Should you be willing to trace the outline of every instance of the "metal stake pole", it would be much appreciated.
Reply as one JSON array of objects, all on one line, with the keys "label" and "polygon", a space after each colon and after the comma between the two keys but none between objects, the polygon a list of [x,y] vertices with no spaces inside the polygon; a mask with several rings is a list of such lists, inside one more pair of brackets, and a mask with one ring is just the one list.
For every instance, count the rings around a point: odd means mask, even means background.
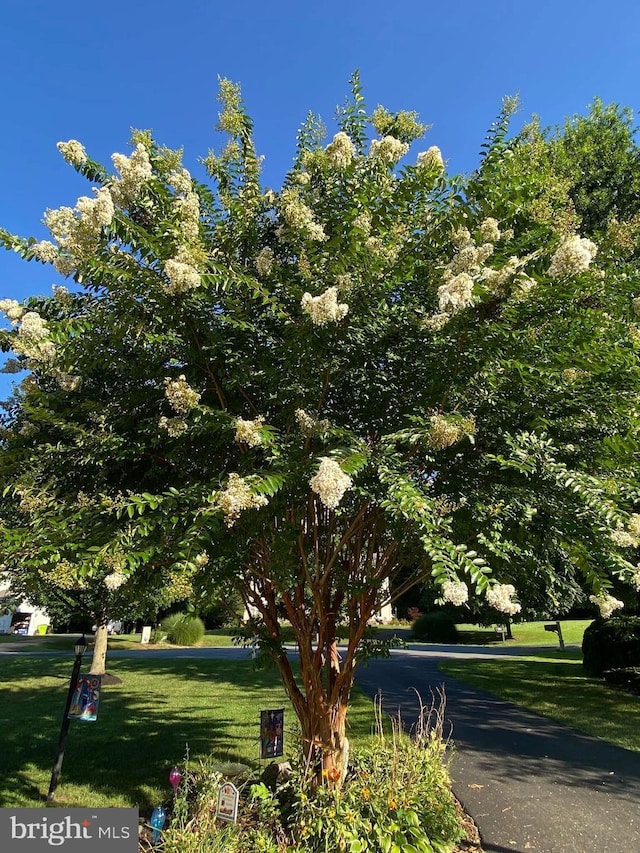
[{"label": "metal stake pole", "polygon": [[69,730],[70,722],[68,716],[77,682],[82,662],[82,653],[76,654],[65,705],[59,737],[57,754],[55,762],[53,766],[49,789],[46,801],[49,802],[53,801],[58,783],[64,758],[65,744],[66,738]]}]

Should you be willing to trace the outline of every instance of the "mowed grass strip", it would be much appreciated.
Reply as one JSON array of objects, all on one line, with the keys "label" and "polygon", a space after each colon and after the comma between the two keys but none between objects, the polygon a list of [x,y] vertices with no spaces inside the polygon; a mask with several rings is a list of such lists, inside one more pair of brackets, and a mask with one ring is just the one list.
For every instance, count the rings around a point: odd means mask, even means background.
[{"label": "mowed grass strip", "polygon": [[603,682],[588,676],[582,666],[580,654],[576,651],[572,655],[558,652],[555,660],[533,658],[451,661],[443,661],[438,665],[441,671],[475,687],[563,723],[587,734],[631,750],[640,751],[640,697],[609,687]]},{"label": "mowed grass strip", "polygon": [[[472,624],[457,624],[459,635],[459,642],[463,644],[476,644],[480,645],[489,644],[509,647],[514,646],[542,646],[559,647],[558,633],[545,630],[545,625],[555,624],[555,620],[516,623],[511,626],[514,639],[502,641],[494,629]],[[581,645],[584,631],[593,620],[560,620],[564,643]]]},{"label": "mowed grass strip", "polygon": [[[255,671],[250,661],[144,659],[111,659],[107,670],[122,679],[122,684],[103,686],[97,722],[71,722],[56,804],[69,807],[138,806],[145,813],[169,796],[168,772],[173,764],[183,763],[187,748],[191,762],[211,753],[220,761],[242,762],[258,769],[259,710],[285,707],[285,751],[296,752],[297,727],[276,670]],[[72,664],[72,654],[69,658],[9,657],[0,658],[0,727],[3,747],[0,751],[0,807],[41,806],[49,785]],[[373,717],[372,702],[356,691],[353,698],[349,735],[355,742],[370,735]]]}]

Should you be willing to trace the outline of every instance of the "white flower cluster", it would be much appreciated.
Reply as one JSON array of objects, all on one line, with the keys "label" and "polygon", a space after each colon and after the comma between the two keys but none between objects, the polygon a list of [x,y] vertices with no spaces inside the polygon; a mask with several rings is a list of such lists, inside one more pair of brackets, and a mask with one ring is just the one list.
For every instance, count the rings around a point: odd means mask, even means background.
[{"label": "white flower cluster", "polygon": [[640,514],[632,513],[630,516],[627,527],[630,534],[636,539],[640,538]]},{"label": "white flower cluster", "polygon": [[[438,289],[439,320],[446,319],[446,315],[452,315],[467,308],[474,302],[473,288],[475,279],[488,279],[492,275],[499,275],[496,271],[482,267],[494,251],[494,242],[487,242],[477,245],[468,230],[462,226],[451,236],[456,250],[449,263],[445,266],[443,274],[443,283]],[[496,220],[485,219],[479,229],[480,237],[491,236],[497,238],[501,235]],[[439,322],[434,328],[438,328],[443,324]]]},{"label": "white flower cluster", "polygon": [[103,583],[111,593],[120,588],[127,580],[127,576],[118,571],[114,571],[103,579]]},{"label": "white flower cluster", "polygon": [[235,473],[231,473],[229,477],[226,488],[218,497],[218,504],[224,513],[224,522],[227,527],[232,527],[244,510],[263,507],[269,502],[265,496],[253,494],[245,480]]},{"label": "white flower cluster", "polygon": [[369,236],[365,242],[365,246],[370,253],[387,264],[394,264],[401,250],[401,244],[398,242],[390,242],[385,244],[383,240],[376,236]]},{"label": "white flower cluster", "polygon": [[209,556],[206,552],[202,552],[195,556],[193,563],[199,568],[202,568],[208,564],[210,560]]},{"label": "white flower cluster", "polygon": [[324,241],[328,238],[322,226],[316,222],[312,211],[302,200],[297,190],[293,188],[287,188],[282,191],[280,198],[280,210],[285,223],[293,230],[299,232],[311,240]]},{"label": "white flower cluster", "polygon": [[388,135],[380,140],[371,140],[369,156],[389,164],[394,165],[408,152],[409,146],[392,136]]},{"label": "white flower cluster", "polygon": [[475,419],[472,417],[461,419],[452,420],[440,414],[435,414],[429,417],[429,428],[428,443],[431,448],[435,450],[441,450],[452,445],[466,435],[474,435],[476,428]]},{"label": "white flower cluster", "polygon": [[15,300],[11,299],[2,299],[0,302],[0,311],[4,313],[11,322],[13,324],[15,324],[21,319],[25,312],[25,310],[22,305]]},{"label": "white flower cluster", "polygon": [[81,167],[88,159],[84,146],[78,140],[69,140],[66,142],[58,142],[57,147],[66,162],[75,167]]},{"label": "white flower cluster", "polygon": [[185,195],[189,194],[192,190],[192,179],[189,171],[185,168],[180,168],[170,173],[168,177],[168,182],[173,186],[177,193]]},{"label": "white flower cluster", "polygon": [[330,425],[329,421],[325,419],[319,420],[308,414],[304,409],[298,408],[295,413],[296,420],[302,434],[307,437],[311,437],[319,433],[327,432]]},{"label": "white flower cluster", "polygon": [[630,583],[637,592],[640,592],[640,564],[637,564],[635,570],[629,579]]},{"label": "white flower cluster", "polygon": [[49,338],[49,330],[47,324],[37,312],[29,311],[22,316],[17,338],[12,339],[12,348],[16,351],[35,361],[44,362],[51,361],[55,356],[55,346]]},{"label": "white flower cluster", "polygon": [[338,168],[345,168],[351,163],[355,155],[355,147],[353,142],[346,132],[341,131],[334,136],[333,140],[326,148],[326,153],[332,165]]},{"label": "white flower cluster", "polygon": [[422,170],[429,171],[436,171],[441,172],[444,168],[444,163],[441,151],[437,146],[432,146],[426,151],[418,153],[417,158],[417,167]]},{"label": "white flower cluster", "polygon": [[184,239],[186,243],[193,243],[197,241],[199,235],[200,215],[200,200],[197,193],[190,191],[183,197],[176,197],[173,202],[173,207],[180,222],[181,235]]},{"label": "white flower cluster", "polygon": [[421,320],[420,323],[421,327],[429,331],[440,331],[446,326],[449,321],[450,317],[447,313],[437,313]]},{"label": "white flower cluster", "polygon": [[450,421],[442,415],[436,414],[430,417],[430,425],[428,441],[429,446],[435,450],[440,450],[450,446],[456,442],[460,436],[460,432],[457,424]]},{"label": "white flower cluster", "polygon": [[330,509],[336,509],[344,494],[352,486],[352,479],[343,472],[339,464],[334,460],[328,457],[321,457],[320,464],[317,473],[310,479],[310,488],[318,495],[325,506]]},{"label": "white flower cluster", "polygon": [[632,308],[633,312],[636,316],[640,316],[640,297],[635,297],[632,301]]},{"label": "white flower cluster", "polygon": [[301,300],[301,307],[311,318],[314,325],[323,325],[329,322],[337,322],[343,319],[349,311],[349,306],[345,303],[338,303],[337,298],[337,287],[329,287],[321,296],[313,297],[310,293],[305,292]]},{"label": "white flower cluster", "polygon": [[445,268],[445,278],[454,276],[461,272],[465,272],[473,276],[477,276],[482,271],[482,267],[485,262],[492,254],[495,246],[490,242],[477,245],[467,228],[459,228],[452,236],[452,240],[457,250],[452,259]]},{"label": "white flower cluster", "polygon": [[81,388],[83,381],[82,377],[78,375],[75,375],[59,371],[55,372],[55,379],[61,390],[68,392],[73,392],[77,391]]},{"label": "white flower cluster", "polygon": [[353,226],[364,232],[367,236],[370,235],[372,225],[371,214],[367,211],[362,211],[353,219]]},{"label": "white flower cluster", "polygon": [[448,580],[442,585],[442,597],[444,601],[452,604],[455,606],[460,606],[467,602],[469,597],[467,585],[463,582],[459,582]]},{"label": "white flower cluster", "polygon": [[447,279],[438,289],[438,305],[440,313],[453,314],[462,310],[472,304],[473,300],[473,279],[467,272],[462,272],[457,275]]},{"label": "white flower cluster", "polygon": [[41,241],[30,247],[36,259],[44,263],[50,263],[55,264],[59,256],[58,247],[53,243],[49,241]]},{"label": "white flower cluster", "polygon": [[[500,269],[485,268],[482,272],[480,277],[484,284],[491,290],[498,295],[502,295],[506,292],[508,284],[513,281],[521,269],[523,262],[516,256],[512,256],[508,260]],[[519,298],[525,295],[536,282],[526,276],[516,279],[513,290],[514,295]]]},{"label": "white flower cluster", "polygon": [[115,210],[113,200],[109,188],[102,188],[94,191],[96,193],[94,198],[83,196],[78,199],[76,205],[76,210],[79,215],[80,221],[83,227],[93,234],[97,235],[103,227],[108,226],[111,222],[113,218]]},{"label": "white flower cluster", "polygon": [[502,584],[496,583],[488,588],[486,592],[486,599],[488,604],[503,613],[510,615],[514,615],[521,611],[521,605],[511,599],[515,594],[515,587],[510,584]]},{"label": "white flower cluster", "polygon": [[259,416],[253,420],[245,420],[241,418],[236,419],[235,424],[236,428],[235,439],[238,442],[242,442],[251,447],[261,445],[263,440],[260,431],[264,423],[264,417]]},{"label": "white flower cluster", "polygon": [[511,294],[513,299],[517,301],[524,300],[536,286],[537,284],[536,280],[526,275],[520,275],[514,282],[514,286]]},{"label": "white flower cluster", "polygon": [[610,537],[615,544],[620,547],[636,547],[638,543],[637,538],[629,532],[621,528],[619,528],[611,532]]},{"label": "white flower cluster", "polygon": [[599,594],[589,596],[589,600],[598,607],[598,608],[603,619],[609,618],[614,611],[618,609],[622,609],[624,606],[623,602],[604,592],[600,592]]},{"label": "white flower cluster", "polygon": [[597,253],[597,246],[588,239],[574,235],[564,240],[559,246],[553,256],[547,274],[552,277],[574,275],[584,272],[588,269]]},{"label": "white flower cluster", "polygon": [[261,276],[269,276],[273,268],[275,257],[273,250],[269,247],[264,247],[257,256],[255,260],[255,265],[258,272]]},{"label": "white flower cluster", "polygon": [[501,235],[498,222],[495,218],[487,217],[480,224],[478,231],[479,235],[484,242],[489,243],[495,243],[500,239]]},{"label": "white flower cluster", "polygon": [[195,266],[190,262],[191,258],[184,251],[180,251],[176,257],[165,261],[164,266],[164,271],[169,282],[163,286],[167,293],[177,295],[198,288],[201,283],[201,277]]},{"label": "white flower cluster", "polygon": [[165,378],[164,382],[165,388],[165,396],[176,413],[182,415],[186,414],[197,406],[201,397],[200,393],[194,389],[187,383],[185,375],[180,375],[175,381],[169,377]]},{"label": "white flower cluster", "polygon": [[112,160],[121,177],[120,179],[114,179],[111,185],[113,198],[120,204],[125,205],[136,200],[145,184],[152,176],[152,168],[147,150],[142,143],[138,143],[130,157],[117,153],[112,154]]},{"label": "white flower cluster", "polygon": [[73,304],[74,300],[73,294],[64,286],[54,284],[52,287],[53,296],[56,302],[62,307],[67,308]]},{"label": "white flower cluster", "polygon": [[170,438],[176,438],[185,433],[188,429],[188,425],[182,418],[168,418],[165,416],[161,416],[158,425],[160,429],[166,431]]},{"label": "white flower cluster", "polygon": [[54,210],[47,210],[43,219],[62,252],[55,256],[49,243],[45,242],[38,244],[34,252],[39,259],[53,262],[60,273],[68,275],[77,267],[78,263],[91,257],[98,243],[101,230],[112,222],[115,210],[112,196],[109,188],[103,187],[94,191],[95,198],[83,197],[78,199],[75,209],[64,207]]}]

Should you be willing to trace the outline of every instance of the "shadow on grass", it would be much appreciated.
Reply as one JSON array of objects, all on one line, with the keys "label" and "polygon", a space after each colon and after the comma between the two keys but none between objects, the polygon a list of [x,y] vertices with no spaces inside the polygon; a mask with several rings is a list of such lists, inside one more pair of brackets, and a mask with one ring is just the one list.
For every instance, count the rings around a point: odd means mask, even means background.
[{"label": "shadow on grass", "polygon": [[[103,687],[97,722],[71,722],[60,785],[79,786],[109,797],[113,795],[138,804],[143,812],[152,806],[153,788],[165,787],[169,768],[183,760],[187,748],[192,759],[211,753],[224,760],[252,763],[258,758],[259,709],[287,705],[276,671],[254,672],[249,662],[212,660],[151,660],[111,659],[108,669],[124,679],[122,684]],[[72,659],[24,657],[0,660],[0,728],[4,747],[0,753],[0,807],[9,804],[36,805],[43,800],[55,756]],[[66,806],[87,804],[64,800]]]}]

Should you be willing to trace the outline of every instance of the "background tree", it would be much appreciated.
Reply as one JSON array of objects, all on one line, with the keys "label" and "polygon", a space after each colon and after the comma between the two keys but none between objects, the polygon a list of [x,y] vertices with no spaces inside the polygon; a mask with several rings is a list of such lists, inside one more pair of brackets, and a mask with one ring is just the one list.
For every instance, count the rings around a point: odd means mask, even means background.
[{"label": "background tree", "polygon": [[[575,116],[559,128],[542,130],[536,119],[513,138],[508,138],[508,119],[517,105],[514,99],[508,99],[486,142],[486,156],[466,187],[468,202],[477,210],[490,210],[513,225],[520,236],[520,253],[533,252],[552,234],[568,236],[575,231],[597,243],[601,279],[577,280],[582,292],[575,297],[585,316],[594,318],[614,298],[616,315],[628,321],[626,335],[633,339],[637,334],[636,322],[640,305],[635,299],[637,286],[624,283],[637,281],[640,240],[639,196],[640,162],[630,110],[595,99],[587,116]],[[530,422],[532,427],[560,438],[570,449],[586,442],[593,451],[570,462],[586,474],[599,476],[604,490],[617,490],[621,481],[633,476],[637,463],[637,445],[634,431],[615,421],[616,403],[614,399],[619,380],[626,382],[630,375],[623,367],[617,377],[598,364],[598,348],[589,336],[573,351],[561,340],[562,362],[555,365],[558,393],[562,395],[562,414],[552,398]],[[511,550],[503,570],[519,590],[525,616],[536,618],[557,617],[584,600],[589,581],[573,571],[573,555],[565,537],[566,521],[550,495],[551,503],[525,500],[520,511],[525,514],[533,512],[525,538],[513,531],[509,536]],[[519,368],[529,372],[529,384],[559,346],[544,331],[552,331],[553,321],[549,317],[536,334],[544,346],[523,347]],[[597,423],[591,418],[593,394],[608,397],[609,417]],[[484,528],[502,527],[506,520],[502,513],[495,520],[490,510],[482,524]],[[628,497],[631,505],[636,499],[633,487]],[[623,293],[634,297],[625,307]],[[593,339],[599,334],[597,325],[592,331]]]},{"label": "background tree", "polygon": [[[106,560],[123,559],[120,571],[134,580],[146,565],[186,567],[238,591],[257,616],[250,628],[276,663],[300,724],[306,760],[316,777],[337,785],[347,765],[346,712],[357,660],[366,653],[365,628],[391,583],[397,595],[428,577],[444,599],[459,606],[476,593],[503,615],[519,612],[511,567],[545,538],[566,555],[561,572],[586,579],[604,610],[618,605],[607,592],[614,576],[638,585],[639,573],[624,556],[639,530],[631,463],[637,446],[638,333],[634,312],[635,287],[565,218],[532,223],[517,205],[519,188],[502,169],[504,112],[490,141],[483,168],[470,184],[446,177],[440,151],[433,146],[408,163],[408,148],[425,131],[415,114],[377,108],[368,116],[355,76],[352,98],[338,114],[339,130],[327,145],[320,121],[311,115],[299,134],[295,162],[278,194],[260,186],[260,163],[237,85],[222,80],[220,127],[230,138],[225,148],[204,161],[214,188],[198,184],[181,164],[179,154],[159,147],[146,132],[134,134],[132,156],[114,155],[115,175],[91,160],[77,140],[59,144],[64,157],[97,186],[93,197],[45,215],[54,242],[22,240],[2,232],[4,245],[74,278],[79,292],[2,305],[15,326],[2,339],[33,372],[3,439],[9,460],[6,499],[25,504],[22,525],[5,524],[2,534],[6,556],[35,565],[55,563],[62,529],[78,574],[98,577]],[[281,639],[282,613],[292,625],[300,659],[299,679]],[[547,590],[559,575],[557,563],[546,561],[540,587]],[[346,644],[339,656],[335,645],[342,629]]]}]

